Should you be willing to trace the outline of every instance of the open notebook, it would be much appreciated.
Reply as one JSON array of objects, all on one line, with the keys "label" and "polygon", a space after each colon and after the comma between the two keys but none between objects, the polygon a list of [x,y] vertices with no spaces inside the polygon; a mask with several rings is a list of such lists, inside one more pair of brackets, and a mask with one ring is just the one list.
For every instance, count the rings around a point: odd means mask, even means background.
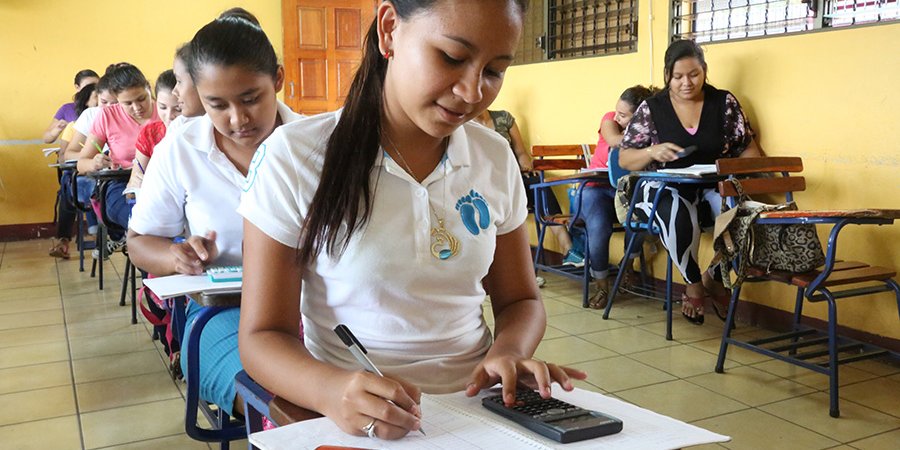
[{"label": "open notebook", "polygon": [[662,168],[657,171],[660,173],[691,176],[699,176],[715,174],[717,173],[717,168],[715,164],[696,164],[682,168]]},{"label": "open notebook", "polygon": [[675,449],[699,444],[729,441],[729,438],[604,395],[580,389],[566,393],[557,387],[552,393],[555,398],[589,409],[596,410],[621,419],[624,424],[623,432],[590,440],[564,444],[547,439],[485,409],[481,404],[481,397],[498,393],[487,389],[479,397],[469,398],[462,393],[439,395],[422,395],[422,426],[427,432],[427,436],[412,432],[402,439],[393,442],[348,435],[342,431],[328,418],[313,419],[250,435],[249,441],[262,450],[301,449],[313,450],[320,445],[332,445],[376,449],[410,450],[449,449],[488,449],[493,450],[536,449]]},{"label": "open notebook", "polygon": [[150,288],[150,290],[162,299],[170,298],[184,295],[203,292],[224,294],[229,293],[238,293],[241,291],[242,281],[213,282],[207,274],[195,275],[186,275],[180,274],[176,275],[154,278],[148,278],[143,280],[143,284]]}]

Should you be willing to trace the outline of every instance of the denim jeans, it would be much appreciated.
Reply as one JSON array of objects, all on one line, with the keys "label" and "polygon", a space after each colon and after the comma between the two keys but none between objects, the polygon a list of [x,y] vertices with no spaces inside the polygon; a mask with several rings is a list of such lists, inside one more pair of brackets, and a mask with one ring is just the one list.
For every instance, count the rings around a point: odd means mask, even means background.
[{"label": "denim jeans", "polygon": [[[587,229],[590,265],[590,271],[593,279],[607,279],[609,270],[609,243],[613,227],[617,220],[614,204],[615,189],[610,187],[588,185],[583,189],[581,202],[582,214]],[[635,245],[635,250],[643,242],[640,235]],[[630,231],[626,236],[625,242],[626,246],[631,235]],[[633,254],[639,253],[637,249]]]},{"label": "denim jeans", "polygon": [[[122,228],[127,230],[134,203],[122,194],[128,182],[116,180],[117,181],[110,181],[106,191],[106,213],[110,221]],[[117,230],[113,231],[112,228],[109,233],[112,239],[118,240],[124,237],[124,233]]]},{"label": "denim jeans", "polygon": [[77,176],[76,179],[77,199],[79,203],[88,207],[89,211],[85,213],[86,219],[89,226],[96,226],[98,223],[97,217],[91,209],[90,211],[90,200],[96,185],[96,182],[92,179],[82,176]]}]

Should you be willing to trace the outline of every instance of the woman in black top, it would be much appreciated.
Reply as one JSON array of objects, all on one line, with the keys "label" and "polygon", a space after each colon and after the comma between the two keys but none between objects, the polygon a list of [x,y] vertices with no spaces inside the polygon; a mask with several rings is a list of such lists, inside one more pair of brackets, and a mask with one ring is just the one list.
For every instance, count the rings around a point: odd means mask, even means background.
[{"label": "woman in black top", "polygon": [[[711,164],[720,158],[761,156],[761,150],[753,138],[753,131],[737,100],[730,92],[717,89],[707,83],[707,65],[701,48],[694,41],[680,40],[672,43],[666,51],[664,73],[665,89],[639,106],[625,132],[621,146],[620,165],[627,170],[656,170],[662,167],[684,167],[696,164]],[[712,218],[720,214],[721,200],[714,188],[701,188],[689,185],[665,187],[653,222],[662,230],[661,240],[687,284],[681,311],[690,322],[703,324],[704,300],[712,293],[716,312],[723,317],[728,296],[727,291],[707,272],[701,273],[697,260],[701,227],[712,226]],[[646,220],[659,184],[650,182],[643,185],[635,212],[641,219]],[[676,154],[689,146],[697,146],[696,151],[680,159]]]}]

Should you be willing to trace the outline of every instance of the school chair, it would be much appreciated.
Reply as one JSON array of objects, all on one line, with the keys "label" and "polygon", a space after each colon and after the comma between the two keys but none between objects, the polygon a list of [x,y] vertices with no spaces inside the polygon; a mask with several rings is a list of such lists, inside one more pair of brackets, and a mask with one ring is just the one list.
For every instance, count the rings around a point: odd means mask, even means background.
[{"label": "school chair", "polygon": [[[228,309],[239,307],[240,294],[209,295],[200,294],[193,297],[203,308],[194,320],[188,339],[188,345],[186,349],[182,346],[182,352],[187,351],[187,373],[184,374],[187,386],[186,399],[185,428],[186,434],[193,439],[203,442],[219,442],[221,450],[228,450],[231,441],[247,438],[247,433],[244,422],[230,416],[223,410],[210,403],[200,399],[199,373],[200,361],[200,336],[205,325],[217,314]],[[186,304],[182,301],[171,301],[172,327],[183,345],[186,326]],[[206,429],[198,424],[198,411],[203,414],[211,427]]]},{"label": "school chair", "polygon": [[[105,200],[110,183],[110,179],[101,179],[98,184],[97,195],[100,200],[94,209],[98,219],[98,240],[97,249],[100,257],[94,258],[91,276],[94,276],[94,268],[98,268],[99,289],[103,291],[103,274],[104,260],[107,256],[107,233],[111,230],[124,234],[128,231],[111,221],[106,210]],[[125,306],[125,301],[130,285],[131,307],[131,324],[137,324],[136,267],[132,264],[126,245],[122,250],[125,257],[125,268],[123,273],[119,306]]]},{"label": "school chair", "polygon": [[[96,237],[91,241],[86,241],[85,236],[90,233],[86,225],[87,219],[86,215],[93,210],[90,203],[82,203],[78,198],[77,179],[78,173],[74,163],[67,164],[71,166],[72,174],[70,181],[70,189],[71,195],[69,199],[72,203],[72,205],[76,212],[77,232],[76,242],[79,253],[79,271],[84,272],[84,257],[85,250],[93,250],[96,246],[97,241]],[[92,278],[96,267],[96,262],[92,267]]]},{"label": "school chair", "polygon": [[[651,220],[647,221],[640,220],[633,212],[638,198],[637,192],[643,183],[651,181],[651,179],[637,178],[635,182],[634,193],[631,198],[625,221],[622,225],[632,234],[626,246],[625,255],[620,263],[615,280],[609,294],[609,298],[602,317],[607,320],[613,305],[617,291],[621,283],[623,274],[626,273],[624,265],[628,262],[627,256],[634,253],[639,235],[648,235],[659,236],[661,231]],[[665,293],[663,300],[666,313],[666,340],[672,340],[673,266],[671,258],[667,253],[666,260],[666,270]],[[620,178],[631,173],[619,166],[619,149],[613,148],[610,152],[608,160],[610,182],[615,186]],[[661,188],[657,190],[648,218],[655,217],[660,195],[665,190]],[[645,272],[643,265],[641,272]]]},{"label": "school chair", "polygon": [[[583,287],[583,306],[587,308],[590,288],[589,252],[586,237],[584,265],[580,267],[563,264],[551,264],[546,258],[544,247],[544,240],[551,227],[565,227],[570,232],[575,227],[584,227],[580,217],[580,205],[581,193],[586,183],[592,180],[587,176],[579,176],[579,171],[587,167],[595,145],[532,145],[533,167],[538,174],[540,182],[531,185],[534,202],[534,209],[533,213],[538,240],[534,257],[535,271],[543,271],[582,281]],[[555,195],[551,188],[556,185],[575,185],[576,191],[574,196],[575,202],[572,214],[555,214],[550,211],[547,197]],[[546,176],[546,171],[572,171],[568,176],[550,178]]]},{"label": "school chair", "polygon": [[[839,365],[890,354],[896,358],[900,355],[869,344],[837,335],[838,322],[836,300],[875,294],[882,292],[893,292],[900,312],[900,287],[894,279],[896,271],[855,261],[839,261],[836,252],[839,233],[848,225],[888,225],[900,217],[900,210],[872,209],[850,210],[806,211],[782,211],[764,212],[752,223],[759,225],[813,224],[830,226],[824,265],[820,268],[804,273],[793,273],[748,266],[745,282],[774,281],[797,287],[791,331],[776,336],[746,341],[730,336],[740,298],[741,286],[734,287],[730,300],[715,371],[723,374],[728,345],[734,345],[829,376],[830,416],[839,418]],[[803,171],[802,159],[795,157],[769,157],[765,158],[729,158],[716,161],[719,175],[740,178],[741,191],[748,196],[778,194],[788,202],[793,201],[793,193],[805,191],[805,177],[790,175]],[[804,299],[810,303],[827,302],[828,316],[825,331],[802,324]],[[717,183],[721,197],[733,200],[741,197],[738,189],[729,179]],[[781,176],[748,178],[757,174],[774,174]],[[737,269],[741,261],[735,261],[733,265]]]},{"label": "school chair", "polygon": [[[267,419],[274,426],[283,426],[296,422],[321,417],[321,415],[313,411],[302,408],[274,395],[253,380],[245,371],[240,371],[235,378],[235,388],[243,400],[246,423],[246,431],[248,435],[263,430],[263,418]],[[253,450],[257,448],[248,442],[248,449]]]}]

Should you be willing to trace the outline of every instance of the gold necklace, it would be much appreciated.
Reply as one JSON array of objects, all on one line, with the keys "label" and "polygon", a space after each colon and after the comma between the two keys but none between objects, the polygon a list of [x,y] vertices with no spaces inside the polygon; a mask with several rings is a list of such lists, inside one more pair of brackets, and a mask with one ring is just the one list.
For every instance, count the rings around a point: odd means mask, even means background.
[{"label": "gold necklace", "polygon": [[[437,211],[432,205],[429,196],[428,203],[429,207],[437,222],[437,226],[432,225],[431,232],[431,252],[434,257],[440,260],[446,260],[458,254],[460,247],[460,242],[444,227],[444,217],[438,215]],[[392,147],[403,167],[406,172],[415,180],[416,176],[393,141],[385,134],[385,138]],[[441,210],[445,212],[444,203],[446,195],[446,170],[442,182],[443,190],[441,204]],[[444,162],[442,158],[441,164],[443,169]]]}]

